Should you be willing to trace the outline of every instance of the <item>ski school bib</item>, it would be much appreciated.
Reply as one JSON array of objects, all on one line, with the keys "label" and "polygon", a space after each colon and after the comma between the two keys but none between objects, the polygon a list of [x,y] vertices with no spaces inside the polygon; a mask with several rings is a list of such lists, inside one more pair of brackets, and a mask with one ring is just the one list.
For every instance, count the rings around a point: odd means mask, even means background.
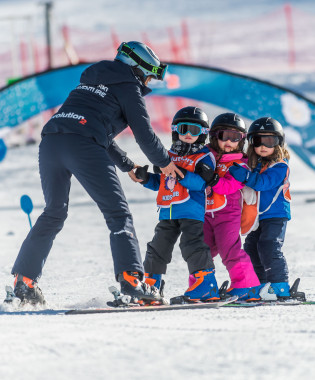
[{"label": "ski school bib", "polygon": [[[207,203],[206,212],[214,212],[222,209],[226,206],[227,202],[226,195],[213,192],[212,195],[207,197]],[[233,164],[235,162],[243,166],[248,166],[241,160],[237,159],[232,161],[221,163],[219,162],[216,167],[216,173],[218,174],[220,178],[224,177],[228,171],[228,170]]]},{"label": "ski school bib", "polygon": [[[160,179],[160,185],[157,197],[157,206],[163,208],[169,208],[173,204],[178,204],[186,202],[190,197],[188,189],[181,185],[179,181],[171,176],[166,177],[165,175],[161,174]],[[176,165],[185,169],[190,172],[194,172],[196,166],[199,161],[210,154],[210,152],[183,156],[179,156],[171,151],[168,152],[168,153],[172,160]]]},{"label": "ski school bib", "polygon": [[[287,171],[286,176],[282,184],[277,191],[271,202],[265,210],[259,212],[260,204],[260,192],[251,189],[256,195],[253,199],[255,200],[249,204],[246,201],[243,196],[243,204],[241,220],[241,234],[244,236],[257,229],[259,225],[259,215],[261,215],[269,210],[274,202],[276,201],[281,193],[282,192],[285,200],[291,203],[291,197],[289,189],[290,184],[289,181],[289,174],[290,170],[288,164],[284,160],[278,161],[287,165]],[[278,163],[275,163],[269,166],[266,165],[261,169],[260,174],[266,170],[276,165]]]}]

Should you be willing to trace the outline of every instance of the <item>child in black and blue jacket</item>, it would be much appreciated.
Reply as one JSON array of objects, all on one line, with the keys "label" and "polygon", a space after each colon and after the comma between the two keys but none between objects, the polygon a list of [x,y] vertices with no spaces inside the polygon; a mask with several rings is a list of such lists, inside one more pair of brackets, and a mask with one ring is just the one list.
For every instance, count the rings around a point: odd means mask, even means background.
[{"label": "child in black and blue jacket", "polygon": [[171,178],[159,173],[147,173],[148,166],[138,168],[136,172],[137,178],[142,179],[143,186],[152,190],[158,191],[157,204],[160,209],[159,222],[155,229],[155,234],[152,241],[148,243],[144,266],[146,274],[146,282],[160,288],[162,275],[166,273],[167,266],[171,261],[174,246],[180,235],[180,247],[182,255],[194,280],[184,294],[192,300],[218,300],[220,297],[215,276],[214,264],[208,246],[204,241],[203,226],[206,201],[206,187],[214,185],[218,179],[214,172],[215,166],[215,158],[204,145],[209,131],[208,117],[201,109],[194,107],[185,107],[175,114],[172,124],[172,137],[173,143],[169,153],[172,160],[184,174],[184,178]]},{"label": "child in black and blue jacket", "polygon": [[288,265],[282,251],[287,223],[291,219],[290,204],[291,198],[289,190],[289,154],[284,144],[284,134],[281,124],[275,119],[268,117],[263,117],[253,122],[250,127],[247,136],[249,143],[247,154],[248,158],[248,166],[253,170],[250,171],[236,164],[229,169],[230,174],[236,179],[257,192],[257,200],[259,224],[245,239],[244,250],[249,254],[256,273],[261,283],[271,282],[271,288],[279,299],[295,296],[290,293]]}]

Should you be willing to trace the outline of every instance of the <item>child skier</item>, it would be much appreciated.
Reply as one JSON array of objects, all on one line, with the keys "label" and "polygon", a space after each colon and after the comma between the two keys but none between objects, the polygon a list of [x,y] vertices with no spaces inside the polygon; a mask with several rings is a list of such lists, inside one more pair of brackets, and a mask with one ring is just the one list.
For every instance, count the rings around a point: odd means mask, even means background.
[{"label": "child skier", "polygon": [[155,234],[152,241],[148,243],[144,266],[147,278],[146,282],[160,289],[162,274],[166,273],[167,266],[171,261],[173,248],[180,234],[180,247],[183,258],[187,262],[189,271],[193,280],[190,287],[186,291],[184,295],[195,301],[201,300],[214,301],[220,298],[216,279],[214,266],[208,246],[204,243],[203,226],[205,211],[206,194],[205,190],[208,185],[213,185],[216,180],[214,170],[215,162],[213,156],[204,145],[209,131],[208,117],[201,109],[194,107],[185,107],[178,111],[173,118],[172,127],[172,144],[169,154],[173,162],[179,166],[184,175],[184,179],[168,177],[164,175],[147,173],[148,166],[136,169],[136,176],[142,180],[143,187],[158,191],[157,204],[160,209],[159,222],[155,229]]},{"label": "child skier", "polygon": [[241,190],[244,186],[230,175],[228,169],[236,162],[240,165],[246,165],[243,153],[244,144],[246,133],[246,127],[244,122],[237,114],[231,113],[224,113],[217,116],[211,124],[210,135],[210,144],[207,145],[211,153],[213,153],[216,159],[216,171],[219,177],[217,184],[210,189],[208,189],[207,206],[204,225],[205,242],[209,245],[211,254],[213,258],[219,254],[230,275],[231,286],[226,293],[230,295],[237,295],[240,300],[252,301],[261,299],[259,294],[260,284],[248,254],[241,248],[242,244],[240,236],[241,217],[242,209],[242,197]]},{"label": "child skier", "polygon": [[253,122],[250,126],[247,137],[249,142],[248,151],[248,164],[252,172],[237,164],[228,170],[235,179],[258,192],[259,218],[259,226],[246,237],[244,248],[249,255],[261,283],[270,282],[274,293],[280,298],[290,297],[290,289],[288,281],[288,269],[286,260],[281,250],[284,242],[287,222],[291,217],[290,211],[289,174],[288,161],[290,157],[284,143],[284,134],[281,124],[273,118],[263,117]]}]

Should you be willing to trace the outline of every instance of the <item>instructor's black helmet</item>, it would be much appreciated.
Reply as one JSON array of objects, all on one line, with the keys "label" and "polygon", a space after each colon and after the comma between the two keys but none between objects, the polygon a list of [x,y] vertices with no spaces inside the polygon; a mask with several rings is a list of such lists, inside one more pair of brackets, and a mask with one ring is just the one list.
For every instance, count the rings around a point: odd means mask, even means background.
[{"label": "instructor's black helmet", "polygon": [[[181,122],[189,122],[199,124],[204,128],[209,129],[209,120],[207,115],[204,111],[197,107],[189,106],[181,109],[176,113],[173,119],[172,124],[174,126]],[[207,134],[200,134],[196,142],[197,143],[204,144],[207,138]],[[178,132],[174,131],[172,133],[172,140],[175,141],[179,140]]]},{"label": "instructor's black helmet", "polygon": [[135,41],[131,41],[122,43],[117,50],[117,54],[114,60],[118,60],[132,67],[135,74],[144,82],[148,76],[152,76],[155,79],[159,80],[163,80],[167,69],[167,65],[160,62],[160,61],[156,54],[148,46],[143,43]]},{"label": "instructor's black helmet", "polygon": [[246,126],[244,120],[238,115],[234,113],[224,113],[219,115],[215,118],[211,124],[210,130],[210,134],[215,131],[221,128],[222,127],[231,127],[240,131],[244,133],[246,133]]},{"label": "instructor's black helmet", "polygon": [[264,117],[256,120],[251,124],[249,130],[248,129],[247,139],[249,140],[251,136],[255,135],[255,134],[268,132],[278,136],[280,141],[280,146],[283,146],[284,142],[284,132],[281,124],[276,120],[270,117]]}]

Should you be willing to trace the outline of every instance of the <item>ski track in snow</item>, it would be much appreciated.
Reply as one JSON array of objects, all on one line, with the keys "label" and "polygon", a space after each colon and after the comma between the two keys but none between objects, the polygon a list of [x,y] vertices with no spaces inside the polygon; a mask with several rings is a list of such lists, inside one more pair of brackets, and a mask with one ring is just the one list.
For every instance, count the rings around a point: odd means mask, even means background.
[{"label": "ski track in snow", "polygon": [[[245,309],[191,310],[180,311],[80,316],[54,315],[48,309],[41,314],[0,312],[1,339],[0,352],[0,378],[5,380],[17,375],[16,365],[24,379],[120,379],[127,376],[132,379],[148,375],[153,379],[184,379],[188,378],[235,379],[284,379],[311,378],[314,371],[310,365],[315,350],[314,329],[315,306],[276,306]],[[48,302],[48,307],[57,310],[85,307],[103,307],[111,297],[107,287],[115,283],[107,228],[101,214],[74,178],[70,195],[69,215],[63,230],[57,237],[44,269],[40,285]],[[18,207],[21,194],[29,194],[34,201],[33,223],[40,214],[44,203],[41,191],[37,163],[37,145],[10,150],[5,160],[0,167],[0,232],[0,287],[4,290],[6,284],[12,285],[11,268],[21,244],[29,229],[27,217]],[[301,287],[310,299],[315,299],[314,274],[315,269],[313,223],[315,202],[308,203],[304,200],[314,198],[313,187],[315,175],[294,156],[291,163],[291,179],[293,195],[292,211],[293,219],[289,223],[284,251],[289,265],[291,283],[297,277],[301,277]],[[155,203],[155,193],[131,182],[127,174],[119,173],[132,212],[143,256],[147,242],[152,238],[155,225],[158,219]],[[172,262],[165,277],[167,295],[171,297],[183,292],[187,286],[188,274],[177,244]],[[120,144],[138,164],[144,164],[148,162],[131,138],[119,139]],[[220,283],[229,277],[220,261],[216,258],[217,278]],[[170,135],[161,136],[166,148],[170,143]]]}]

